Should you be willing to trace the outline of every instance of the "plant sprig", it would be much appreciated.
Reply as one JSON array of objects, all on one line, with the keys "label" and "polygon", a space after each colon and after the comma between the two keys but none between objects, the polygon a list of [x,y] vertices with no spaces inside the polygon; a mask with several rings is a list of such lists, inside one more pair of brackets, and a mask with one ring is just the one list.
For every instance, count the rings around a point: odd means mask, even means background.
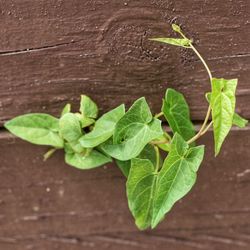
[{"label": "plant sprig", "polygon": [[[213,126],[215,149],[215,156],[219,153],[222,145],[232,126],[245,127],[248,121],[238,115],[235,111],[237,79],[228,80],[221,78],[214,78],[207,64],[193,44],[191,39],[187,38],[179,26],[173,23],[172,27],[174,31],[180,34],[181,38],[154,38],[149,40],[192,49],[201,61],[207,71],[211,85],[211,92],[207,93],[208,109],[203,123],[200,129],[196,134],[190,115],[189,107],[183,95],[172,88],[167,89],[164,97],[161,111],[153,116],[145,98],[143,97],[135,101],[133,105],[126,111],[123,104],[110,111],[98,118],[98,108],[95,102],[86,95],[82,95],[79,112],[72,113],[70,104],[66,104],[61,113],[61,118],[56,118],[47,114],[36,113],[19,116],[5,123],[5,128],[15,135],[34,144],[51,146],[50,150],[43,156],[46,161],[58,149],[64,149],[66,163],[79,169],[92,169],[108,163],[114,159],[127,180],[126,186],[129,208],[133,215],[138,228],[142,230],[149,227],[154,228],[158,225],[176,202],[188,193],[195,183],[198,170],[204,155],[204,146],[195,146],[195,142]],[[172,130],[172,135],[163,130],[162,123],[163,116]],[[166,158],[162,160],[162,151],[167,153]]]}]

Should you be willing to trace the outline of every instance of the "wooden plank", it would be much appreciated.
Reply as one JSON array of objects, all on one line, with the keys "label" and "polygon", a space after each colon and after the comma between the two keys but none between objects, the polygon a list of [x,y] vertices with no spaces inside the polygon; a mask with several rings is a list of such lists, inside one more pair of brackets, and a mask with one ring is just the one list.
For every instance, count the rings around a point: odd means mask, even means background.
[{"label": "wooden plank", "polygon": [[200,169],[196,185],[190,194],[178,203],[156,230],[141,232],[136,229],[133,219],[128,209],[125,192],[125,180],[114,164],[89,171],[80,171],[63,164],[63,154],[59,152],[52,158],[46,162],[42,162],[42,154],[46,151],[45,147],[34,146],[15,138],[4,132],[0,133],[0,249],[9,250],[34,249],[39,250],[48,249],[52,250],[105,249],[162,249],[175,250],[208,249],[223,250],[250,249],[250,171],[249,166],[250,128],[243,130],[234,129],[228,138],[219,156],[215,159],[213,155],[213,143],[212,134],[208,133],[200,142],[206,144],[206,155],[205,160]]},{"label": "wooden plank", "polygon": [[189,51],[157,44],[148,40],[149,37],[174,35],[170,30],[170,24],[173,20],[184,25],[185,32],[196,41],[197,47],[208,61],[215,76],[228,78],[239,77],[238,100],[237,107],[241,114],[250,119],[250,94],[249,81],[250,53],[248,44],[250,39],[250,4],[249,0],[228,1],[227,4],[218,0],[213,1],[199,0],[187,1],[151,0],[125,1],[105,0],[39,1],[28,0],[24,1],[2,1],[0,8],[0,124],[18,114],[33,112],[46,112],[58,115],[62,106],[69,101],[74,103],[76,108],[81,93],[89,94],[99,103],[103,112],[123,102],[129,105],[135,99],[141,96],[146,96],[155,113],[159,110],[164,92],[167,87],[173,87],[184,92],[191,106],[193,120],[203,120],[207,104],[202,95],[209,89],[207,74],[194,54]]}]

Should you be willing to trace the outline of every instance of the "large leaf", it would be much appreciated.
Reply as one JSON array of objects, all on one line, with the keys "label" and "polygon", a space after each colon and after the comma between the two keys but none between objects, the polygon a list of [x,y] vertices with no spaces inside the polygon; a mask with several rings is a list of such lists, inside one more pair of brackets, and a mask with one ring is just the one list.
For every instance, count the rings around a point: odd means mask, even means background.
[{"label": "large leaf", "polygon": [[204,146],[191,147],[189,148],[188,144],[177,134],[175,134],[171,147],[169,154],[163,164],[163,166],[158,176],[156,189],[155,194],[154,206],[151,227],[155,228],[158,223],[162,220],[167,212],[169,212],[172,207],[176,202],[187,194],[191,189],[195,183],[197,175],[196,173],[203,159],[204,155]]},{"label": "large leaf", "polygon": [[132,162],[127,182],[126,186],[127,190],[127,195],[129,208],[135,218],[135,222],[138,228],[142,230],[150,227],[152,219],[154,198],[156,185],[157,176],[155,172],[154,166],[150,160],[144,159],[132,159]]},{"label": "large leaf", "polygon": [[166,90],[165,99],[163,100],[162,113],[163,111],[165,117],[174,133],[177,133],[181,135],[185,140],[189,140],[191,138],[195,135],[195,132],[194,127],[190,119],[190,114],[188,105],[183,95],[173,89],[170,88]]},{"label": "large leaf", "polygon": [[152,140],[161,136],[163,133],[161,126],[161,121],[152,117],[152,115],[145,99],[146,98],[140,98],[134,103],[128,111],[119,121],[116,126],[113,138],[113,142],[109,140],[101,146],[104,152],[116,159],[124,161],[134,158],[140,154],[140,153],[146,145],[148,143]]},{"label": "large leaf", "polygon": [[152,162],[146,159],[132,159],[132,163],[127,182],[127,192],[129,207],[136,221],[136,225],[141,229],[145,229],[150,226],[153,228],[161,221],[174,204],[178,200],[188,193],[194,184],[196,179],[196,173],[204,156],[204,147],[202,146],[189,148],[188,144],[184,141],[180,135],[175,134],[173,138],[170,151],[160,171],[156,169]]},{"label": "large leaf", "polygon": [[243,128],[247,126],[248,122],[249,121],[245,119],[238,114],[236,113],[234,113],[233,118],[233,125],[235,125],[241,128]]},{"label": "large leaf", "polygon": [[[142,151],[137,157],[137,158],[142,159],[147,159],[151,161],[154,166],[156,163],[156,153],[153,145],[149,144],[147,144]],[[125,161],[116,160],[116,162],[118,166],[126,178],[128,177],[131,165],[131,160]]]},{"label": "large leaf", "polygon": [[233,118],[235,110],[235,94],[237,83],[237,79],[228,80],[224,79],[219,79],[213,78],[212,81],[211,105],[212,111],[213,126],[215,146],[215,154],[216,156],[219,152],[223,142],[224,141],[232,126],[233,122]]},{"label": "large leaf", "polygon": [[190,43],[192,42],[188,39],[182,38],[181,39],[177,38],[151,38],[153,39],[148,39],[150,40],[159,42],[168,44],[182,47],[186,48],[190,48]]},{"label": "large leaf", "polygon": [[120,105],[120,106],[112,110],[105,114],[100,118],[96,121],[94,128],[90,133],[84,135],[80,140],[81,145],[84,147],[89,148],[93,148],[109,139],[113,134],[115,127],[116,124],[121,118],[125,113],[125,107],[124,105]]},{"label": "large leaf", "polygon": [[70,142],[74,142],[78,140],[82,135],[82,131],[80,122],[76,115],[72,113],[66,113],[60,118],[59,123],[60,133],[63,138],[67,141]]},{"label": "large leaf", "polygon": [[35,144],[42,145],[46,145],[53,146],[57,148],[63,148],[63,139],[59,136],[58,132],[59,128],[59,123],[58,119],[50,115],[46,114],[32,113],[34,114],[28,114],[17,117],[5,123],[5,128],[15,135],[25,140]]},{"label": "large leaf", "polygon": [[100,166],[107,163],[112,162],[112,159],[99,152],[95,150],[92,150],[88,155],[88,152],[81,153],[69,152],[69,150],[68,149],[65,153],[65,162],[70,165],[79,169],[91,169]]}]

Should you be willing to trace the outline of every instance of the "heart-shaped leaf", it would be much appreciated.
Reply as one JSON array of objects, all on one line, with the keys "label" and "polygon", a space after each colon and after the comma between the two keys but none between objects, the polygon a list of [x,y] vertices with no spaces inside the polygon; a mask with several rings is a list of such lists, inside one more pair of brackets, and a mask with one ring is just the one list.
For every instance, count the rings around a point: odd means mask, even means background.
[{"label": "heart-shaped leaf", "polygon": [[196,179],[196,173],[202,161],[204,153],[204,147],[202,146],[189,148],[188,144],[183,139],[180,135],[175,134],[171,144],[171,149],[168,156],[166,158],[160,171],[158,171],[151,161],[146,159],[132,159],[132,163],[127,182],[127,192],[129,207],[136,221],[136,225],[141,229],[145,229],[150,226],[153,228],[164,218],[165,214],[169,211],[176,201],[180,199],[188,193],[194,184]]},{"label": "heart-shaped leaf", "polygon": [[113,138],[113,143],[110,139],[105,143],[102,146],[103,151],[107,154],[118,160],[125,161],[134,158],[140,154],[140,153],[146,145],[148,143],[152,140],[161,136],[163,133],[161,126],[161,121],[157,119],[153,118],[148,105],[145,98],[141,98],[136,101],[126,113],[118,122],[116,125]]},{"label": "heart-shaped leaf", "polygon": [[5,123],[5,128],[9,130],[13,134],[19,137],[24,140],[28,141],[34,144],[42,145],[46,145],[53,146],[57,148],[62,148],[64,143],[62,138],[58,135],[59,125],[59,120],[51,115],[45,114],[34,113],[32,114],[28,114],[17,117]]}]

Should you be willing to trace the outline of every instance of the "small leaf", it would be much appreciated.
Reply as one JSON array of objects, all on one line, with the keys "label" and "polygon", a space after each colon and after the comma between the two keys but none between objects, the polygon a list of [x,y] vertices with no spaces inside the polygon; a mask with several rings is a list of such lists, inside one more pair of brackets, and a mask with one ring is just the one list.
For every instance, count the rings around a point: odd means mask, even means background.
[{"label": "small leaf", "polygon": [[192,42],[188,39],[182,38],[154,38],[150,39],[150,40],[159,42],[168,44],[182,47],[186,48],[190,48],[190,43]]},{"label": "small leaf", "polygon": [[61,113],[61,117],[64,115],[68,113],[70,113],[71,109],[71,104],[69,103],[67,104],[66,104]]},{"label": "small leaf", "polygon": [[172,24],[172,28],[175,32],[180,33],[182,32],[180,26],[179,26],[176,24]]},{"label": "small leaf", "polygon": [[195,133],[194,127],[190,119],[190,113],[188,105],[183,95],[173,89],[170,88],[166,90],[165,99],[163,100],[162,113],[163,111],[165,117],[174,133],[177,133],[181,135],[186,141],[193,137]]},{"label": "small leaf", "polygon": [[149,108],[146,102],[145,98],[140,98],[134,103],[128,111],[119,121],[116,126],[113,138],[113,144],[111,140],[109,140],[102,145],[102,149],[109,155],[116,159],[124,161],[134,158],[139,155],[145,146],[152,140],[161,136],[163,133],[161,126],[161,121],[157,119],[153,118]]},{"label": "small leaf", "polygon": [[66,150],[65,158],[65,162],[70,165],[79,169],[90,169],[101,166],[107,163],[112,162],[112,159],[99,152],[95,150],[92,150],[89,154],[69,153]]},{"label": "small leaf", "polygon": [[98,109],[96,104],[92,99],[85,95],[81,95],[80,111],[84,119],[85,118],[93,118],[93,119],[97,118],[98,113]]},{"label": "small leaf", "polygon": [[70,142],[74,142],[78,140],[82,135],[81,125],[80,124],[79,120],[75,114],[71,113],[68,113],[62,116],[59,121],[60,133],[63,138],[67,141]]},{"label": "small leaf", "polygon": [[24,140],[28,141],[34,144],[42,145],[46,145],[53,146],[57,148],[62,148],[64,143],[62,138],[58,134],[59,127],[59,123],[58,119],[48,114],[43,114],[36,113],[32,114],[28,114],[17,117],[5,123],[5,128],[9,130],[13,134],[19,137]]},{"label": "small leaf", "polygon": [[162,169],[158,171],[152,162],[146,159],[132,159],[131,167],[126,185],[129,207],[136,221],[136,224],[139,229],[145,229],[150,226],[153,228],[162,220],[167,212],[171,209],[175,202],[188,193],[194,184],[196,179],[196,173],[202,161],[204,153],[204,147],[202,146],[189,148],[188,144],[184,141],[180,135],[175,134],[172,140],[171,149],[167,157],[164,162]]},{"label": "small leaf", "polygon": [[245,119],[238,114],[236,113],[234,113],[233,118],[233,125],[235,125],[241,128],[243,128],[247,126],[248,122],[249,121]]},{"label": "small leaf", "polygon": [[233,122],[233,117],[235,110],[235,94],[237,83],[237,79],[228,80],[224,79],[219,79],[213,78],[212,81],[211,106],[212,110],[213,128],[214,133],[215,149],[215,155],[218,155],[223,142],[224,141],[232,126]]},{"label": "small leaf", "polygon": [[124,105],[120,105],[120,106],[112,110],[105,114],[100,118],[96,121],[94,128],[91,132],[81,137],[80,142],[82,146],[87,148],[91,148],[95,147],[109,139],[113,134],[115,127],[117,123],[125,113],[125,107]]}]

